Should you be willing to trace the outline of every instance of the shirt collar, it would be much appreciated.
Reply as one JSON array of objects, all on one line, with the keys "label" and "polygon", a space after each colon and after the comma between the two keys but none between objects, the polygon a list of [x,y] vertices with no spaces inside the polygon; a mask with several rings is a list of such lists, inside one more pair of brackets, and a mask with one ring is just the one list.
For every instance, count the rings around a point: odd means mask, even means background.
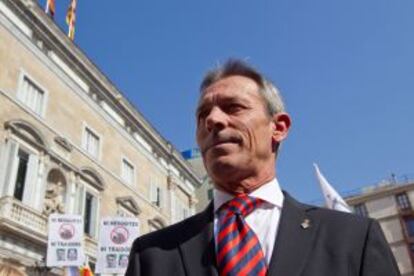
[{"label": "shirt collar", "polygon": [[[275,178],[260,187],[249,194],[250,196],[264,200],[264,201],[273,205],[279,208],[282,208],[283,202],[284,197],[279,184],[278,180]],[[218,208],[219,208],[226,202],[232,199],[235,196],[226,192],[215,188],[214,191],[214,211],[216,212]]]}]

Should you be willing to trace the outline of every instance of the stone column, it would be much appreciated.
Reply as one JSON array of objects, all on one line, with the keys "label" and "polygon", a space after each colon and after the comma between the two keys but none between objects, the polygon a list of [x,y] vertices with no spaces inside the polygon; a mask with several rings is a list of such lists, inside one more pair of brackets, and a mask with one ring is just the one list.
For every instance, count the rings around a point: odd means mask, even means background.
[{"label": "stone column", "polygon": [[195,207],[198,202],[198,201],[195,196],[196,195],[191,195],[189,201],[190,215],[194,215],[195,213],[196,208]]},{"label": "stone column", "polygon": [[172,176],[170,176],[172,175],[168,176],[167,181],[168,188],[170,200],[170,224],[171,224],[176,222],[176,217],[175,213],[176,209],[176,200],[175,193],[177,186]]},{"label": "stone column", "polygon": [[35,200],[34,205],[37,210],[41,212],[43,209],[45,193],[47,185],[47,173],[49,169],[50,165],[50,156],[43,151],[39,151],[39,163],[38,167],[37,180],[35,181],[35,185],[34,189],[35,193]]}]

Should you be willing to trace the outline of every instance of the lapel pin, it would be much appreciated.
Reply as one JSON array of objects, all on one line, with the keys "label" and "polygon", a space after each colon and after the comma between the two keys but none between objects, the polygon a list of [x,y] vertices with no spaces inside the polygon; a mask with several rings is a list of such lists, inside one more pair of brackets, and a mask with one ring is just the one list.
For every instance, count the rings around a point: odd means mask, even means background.
[{"label": "lapel pin", "polygon": [[311,226],[310,224],[310,220],[308,219],[304,219],[302,223],[301,222],[301,227],[304,229],[306,229],[310,227]]}]

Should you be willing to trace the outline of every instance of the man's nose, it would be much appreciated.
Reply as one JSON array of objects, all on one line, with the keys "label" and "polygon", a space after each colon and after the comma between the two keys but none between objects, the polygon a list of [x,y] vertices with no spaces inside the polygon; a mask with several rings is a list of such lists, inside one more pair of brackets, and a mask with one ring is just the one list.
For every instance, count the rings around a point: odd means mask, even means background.
[{"label": "man's nose", "polygon": [[205,122],[206,124],[206,128],[209,132],[214,131],[218,131],[226,127],[227,123],[227,114],[224,112],[218,107],[213,107],[210,111],[210,112],[206,118]]}]

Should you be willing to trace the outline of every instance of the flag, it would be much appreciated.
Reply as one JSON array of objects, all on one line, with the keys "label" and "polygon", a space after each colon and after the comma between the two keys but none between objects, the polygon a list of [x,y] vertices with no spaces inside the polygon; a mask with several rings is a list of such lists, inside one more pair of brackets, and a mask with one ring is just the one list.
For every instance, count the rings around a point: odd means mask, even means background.
[{"label": "flag", "polygon": [[351,212],[351,208],[349,206],[336,191],[328,182],[325,178],[320,171],[318,166],[315,163],[314,165],[316,173],[316,176],[319,182],[328,208],[344,212],[348,212],[349,213]]},{"label": "flag", "polygon": [[87,265],[83,267],[82,267],[80,271],[80,276],[93,276],[93,273],[88,265]]},{"label": "flag", "polygon": [[71,0],[67,13],[66,18],[66,23],[67,23],[69,27],[68,36],[71,40],[74,40],[75,31],[76,15],[76,10],[77,0]]},{"label": "flag", "polygon": [[56,9],[55,4],[55,0],[47,0],[45,12],[47,13],[45,14],[50,14],[50,15],[53,20],[55,13]]},{"label": "flag", "polygon": [[86,254],[84,264],[81,268],[80,271],[80,276],[94,276],[92,271],[89,266],[89,258]]}]

